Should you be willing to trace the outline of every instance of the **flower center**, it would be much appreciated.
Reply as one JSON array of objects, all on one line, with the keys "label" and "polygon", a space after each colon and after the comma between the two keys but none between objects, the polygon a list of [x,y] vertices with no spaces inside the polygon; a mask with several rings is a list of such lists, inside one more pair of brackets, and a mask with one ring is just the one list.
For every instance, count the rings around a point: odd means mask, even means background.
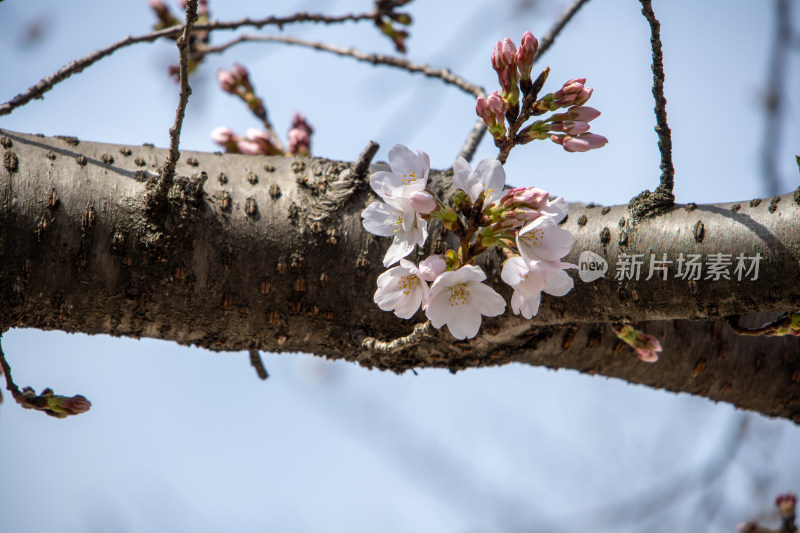
[{"label": "flower center", "polygon": [[466,304],[469,300],[470,296],[470,292],[467,285],[460,283],[450,287],[451,293],[449,300],[451,306],[457,306]]},{"label": "flower center", "polygon": [[[402,213],[394,217],[389,223],[390,225],[394,226],[393,233],[398,234],[396,233],[404,234],[403,223],[403,217]],[[393,211],[389,211],[390,215],[394,215],[395,213]]]},{"label": "flower center", "polygon": [[415,170],[407,170],[402,176],[401,180],[403,184],[404,185],[408,185],[414,182],[418,179]]},{"label": "flower center", "polygon": [[542,229],[534,229],[529,231],[524,234],[520,235],[520,237],[523,241],[532,246],[540,245],[543,240],[544,232]]},{"label": "flower center", "polygon": [[404,295],[409,296],[410,292],[416,289],[419,284],[420,280],[418,276],[414,275],[407,275],[409,276],[404,276],[399,279],[398,282],[400,289]]}]

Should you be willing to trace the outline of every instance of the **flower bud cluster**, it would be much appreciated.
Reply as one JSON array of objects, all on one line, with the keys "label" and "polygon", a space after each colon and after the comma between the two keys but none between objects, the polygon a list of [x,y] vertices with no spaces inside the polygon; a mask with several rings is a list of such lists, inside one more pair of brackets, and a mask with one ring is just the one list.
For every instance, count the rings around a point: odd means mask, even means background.
[{"label": "flower bud cluster", "polygon": [[221,89],[226,92],[236,96],[246,103],[248,107],[262,122],[266,131],[250,128],[244,138],[235,134],[230,128],[224,127],[217,128],[210,133],[213,141],[223,146],[228,153],[240,153],[250,155],[310,155],[311,139],[313,129],[303,114],[296,112],[288,133],[288,150],[285,150],[268,117],[266,109],[261,98],[257,96],[247,70],[244,66],[234,63],[230,70],[220,69],[217,73],[217,80]]},{"label": "flower bud cluster", "polygon": [[234,63],[230,70],[219,69],[217,73],[217,78],[220,88],[227,93],[238,96],[259,119],[266,120],[267,115],[263,103],[262,99],[255,94],[255,90],[249,78],[249,74],[246,68],[240,64]]},{"label": "flower bud cluster", "polygon": [[311,136],[313,133],[313,129],[307,121],[305,116],[299,112],[295,112],[290,130],[288,132],[288,149],[291,154],[300,155],[310,155],[310,150]]},{"label": "flower bud cluster", "polygon": [[212,130],[210,136],[213,141],[225,148],[226,153],[238,153],[248,155],[282,155],[283,153],[275,144],[271,136],[268,132],[254,128],[249,128],[243,137],[235,134],[229,127],[219,127]]},{"label": "flower bud cluster", "polygon": [[[583,152],[604,146],[608,141],[605,137],[589,132],[589,122],[599,116],[600,112],[584,105],[591,97],[592,89],[585,86],[586,78],[578,78],[567,81],[559,90],[536,99],[550,71],[546,69],[534,82],[530,76],[538,48],[538,40],[529,32],[525,32],[518,49],[509,37],[495,44],[491,57],[492,68],[496,71],[501,90],[493,92],[486,97],[477,97],[476,113],[483,121],[494,138],[497,146],[526,144],[534,140],[550,139],[570,152]],[[524,123],[529,117],[567,108],[566,112],[553,115],[523,128]]]},{"label": "flower bud cluster", "polygon": [[654,337],[637,330],[629,324],[612,326],[616,333],[619,339],[623,341],[633,348],[641,360],[647,362],[656,362],[658,359],[658,352],[663,351],[660,342]]},{"label": "flower bud cluster", "polygon": [[[383,201],[370,204],[362,214],[364,229],[376,235],[394,238],[383,260],[385,268],[400,262],[379,276],[374,301],[383,310],[392,311],[401,318],[410,318],[421,308],[434,327],[440,328],[445,324],[456,339],[472,338],[477,335],[483,316],[496,317],[505,311],[505,299],[485,283],[486,275],[474,262],[477,256],[494,246],[500,247],[507,257],[501,273],[502,280],[513,288],[511,303],[512,311],[529,319],[538,313],[542,292],[561,297],[572,289],[573,281],[565,270],[576,266],[560,261],[571,249],[574,238],[571,233],[557,225],[567,214],[568,206],[563,198],[550,199],[546,191],[534,187],[505,190],[505,171],[497,159],[484,159],[473,169],[465,159],[459,158],[454,164],[453,184],[456,189],[448,205],[441,201],[427,186],[430,158],[422,151],[414,152],[398,144],[389,153],[390,171],[377,172],[370,177],[370,185]],[[449,249],[444,254],[430,256],[417,265],[405,258],[426,241],[428,233],[427,224],[434,219],[441,220],[445,228],[456,235],[460,244],[457,250]]]},{"label": "flower bud cluster", "polygon": [[380,15],[375,18],[375,24],[382,33],[391,39],[397,52],[402,53],[406,53],[405,41],[409,36],[409,32],[403,29],[398,29],[393,23],[405,26],[409,26],[412,22],[411,16],[406,13],[396,12],[395,9],[409,2],[411,0],[376,0],[376,9]]},{"label": "flower bud cluster", "polygon": [[23,400],[19,403],[25,408],[39,410],[44,412],[50,416],[61,418],[86,412],[91,408],[91,403],[87,398],[82,395],[76,395],[72,397],[68,397],[54,394],[53,390],[49,388],[44,389],[40,395],[36,395],[35,391],[31,387],[26,387],[21,390]]}]

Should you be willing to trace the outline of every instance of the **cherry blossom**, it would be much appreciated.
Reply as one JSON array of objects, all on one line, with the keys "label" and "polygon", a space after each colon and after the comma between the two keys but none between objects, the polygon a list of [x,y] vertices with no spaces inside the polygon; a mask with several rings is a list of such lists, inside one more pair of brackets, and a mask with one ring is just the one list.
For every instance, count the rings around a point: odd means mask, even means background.
[{"label": "cherry blossom", "polygon": [[363,227],[371,233],[380,236],[392,236],[394,239],[384,258],[384,266],[388,267],[411,253],[416,245],[422,246],[427,238],[427,222],[413,209],[410,199],[401,196],[386,198],[386,202],[373,202],[361,214]]},{"label": "cherry blossom", "polygon": [[426,308],[429,298],[429,288],[420,271],[412,262],[405,259],[400,259],[400,265],[392,268],[380,275],[377,279],[378,288],[375,293],[374,301],[383,311],[393,311],[399,318],[410,319],[421,306]]},{"label": "cherry blossom", "polygon": [[459,157],[454,164],[453,184],[458,189],[465,190],[474,204],[482,192],[485,196],[484,205],[488,205],[500,200],[504,196],[505,172],[502,165],[497,159],[489,158],[480,161],[473,172],[470,165],[463,157]]},{"label": "cherry blossom", "polygon": [[557,261],[568,254],[575,237],[568,231],[557,226],[555,221],[556,216],[542,216],[527,224],[518,232],[516,240],[518,251],[528,261],[538,260],[543,261]]},{"label": "cherry blossom", "polygon": [[446,324],[451,334],[458,339],[473,338],[478,333],[483,315],[491,317],[502,314],[505,309],[505,299],[490,287],[482,283],[486,278],[485,274],[478,266],[466,265],[455,271],[445,272],[438,277],[431,287],[430,298],[426,313],[432,324],[437,329]]},{"label": "cherry blossom", "polygon": [[389,163],[392,171],[380,171],[373,174],[370,178],[370,184],[374,191],[384,199],[388,196],[398,196],[397,190],[422,192],[426,188],[430,165],[430,158],[425,152],[419,151],[415,154],[405,146],[396,145],[389,151]]},{"label": "cherry blossom", "polygon": [[558,261],[526,261],[523,257],[515,256],[505,261],[501,275],[501,279],[514,289],[511,300],[512,311],[516,314],[520,314],[529,320],[538,313],[542,291],[555,296],[565,296],[573,287],[573,279],[563,270],[569,268],[577,268],[575,265]]}]

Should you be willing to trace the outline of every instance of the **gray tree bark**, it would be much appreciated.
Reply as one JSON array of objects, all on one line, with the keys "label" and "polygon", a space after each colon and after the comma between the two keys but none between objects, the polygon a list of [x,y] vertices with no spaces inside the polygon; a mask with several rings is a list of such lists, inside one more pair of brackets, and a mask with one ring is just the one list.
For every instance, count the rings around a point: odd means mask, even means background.
[{"label": "gray tree bark", "polygon": [[[376,198],[368,187],[368,173],[356,174],[351,163],[309,158],[264,157],[183,152],[166,204],[152,201],[152,193],[166,150],[82,142],[72,138],[48,138],[0,130],[3,158],[0,176],[0,330],[23,327],[165,339],[219,351],[256,349],[275,352],[298,351],[355,361],[364,366],[400,372],[416,367],[464,368],[518,362],[603,375],[678,392],[686,392],[800,423],[800,338],[739,337],[723,320],[727,315],[800,309],[800,192],[759,202],[678,206],[640,216],[642,203],[607,208],[573,205],[564,226],[577,237],[568,261],[578,264],[580,252],[593,251],[611,265],[604,278],[584,283],[575,274],[575,287],[565,298],[544,297],[539,315],[529,322],[511,313],[485,320],[478,338],[456,342],[447,331],[430,331],[415,342],[387,352],[375,350],[371,337],[385,342],[408,334],[425,318],[421,312],[410,322],[378,309],[371,300],[389,241],[364,232],[359,213]],[[655,365],[640,362],[604,323],[618,321],[649,321],[638,326],[659,338],[665,348]],[[700,255],[704,269],[699,280],[677,276],[679,256]],[[507,297],[511,291],[500,282],[501,255],[490,252],[483,262],[491,284]],[[421,256],[442,251],[447,244],[437,223]],[[715,254],[729,254],[726,276],[715,280],[708,267]],[[758,274],[735,270],[737,255],[760,257]],[[618,270],[628,257],[639,255],[642,262],[640,277]],[[433,172],[430,185],[447,196],[448,173]],[[663,270],[649,271],[652,259],[670,261]]]}]

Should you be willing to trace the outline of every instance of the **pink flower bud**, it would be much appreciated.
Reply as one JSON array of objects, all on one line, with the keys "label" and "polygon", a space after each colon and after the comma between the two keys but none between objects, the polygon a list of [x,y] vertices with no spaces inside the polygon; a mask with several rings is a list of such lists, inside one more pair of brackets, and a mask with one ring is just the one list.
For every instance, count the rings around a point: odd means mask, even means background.
[{"label": "pink flower bud", "polygon": [[249,74],[246,68],[240,64],[234,63],[231,68],[231,73],[236,82],[250,88]]},{"label": "pink flower bud", "polygon": [[565,94],[572,94],[577,93],[582,90],[586,81],[586,78],[579,78],[575,79],[572,79],[565,82],[561,90]]},{"label": "pink flower bud", "polygon": [[477,98],[476,105],[476,114],[485,121],[490,120],[491,114],[487,100],[481,96]]},{"label": "pink flower bud", "polygon": [[494,115],[502,120],[507,107],[506,104],[500,96],[497,91],[493,91],[487,98],[487,102],[489,107]]},{"label": "pink flower bud", "polygon": [[614,328],[619,339],[630,345],[635,351],[640,359],[645,362],[656,362],[658,359],[658,352],[663,351],[660,343],[655,337],[637,330],[627,323],[618,329]]},{"label": "pink flower bud", "polygon": [[[253,128],[251,128],[246,131],[246,140],[254,143],[260,148],[258,153],[266,155],[275,155],[280,153],[276,146],[275,146],[269,133]],[[248,153],[243,149],[239,146],[240,150],[244,153]]]},{"label": "pink flower bud", "polygon": [[568,109],[567,112],[569,119],[578,121],[589,122],[600,116],[601,112],[591,107],[583,106],[573,106]]},{"label": "pink flower bud", "polygon": [[566,151],[571,152],[585,152],[590,150],[599,148],[607,144],[608,140],[603,136],[591,133],[584,133],[574,137],[567,135],[551,135],[550,139],[554,142],[563,146]]},{"label": "pink flower bud", "polygon": [[310,135],[313,134],[313,129],[307,121],[305,116],[299,112],[295,112],[292,123],[291,128],[294,129],[301,129],[305,131]]},{"label": "pink flower bud", "polygon": [[515,61],[519,74],[521,80],[530,80],[532,67],[535,59],[535,55],[538,49],[538,41],[534,35],[527,30],[523,35],[520,46],[515,55]]},{"label": "pink flower bud", "polygon": [[91,408],[91,403],[88,399],[81,395],[76,395],[70,398],[56,395],[48,399],[48,405],[53,408],[62,412],[66,415],[74,415],[86,412]]},{"label": "pink flower bud", "polygon": [[514,188],[507,192],[501,202],[502,204],[510,206],[516,206],[518,205],[531,207],[535,209],[539,209],[545,205],[549,197],[548,192],[542,189],[534,187],[528,188]]},{"label": "pink flower bud", "polygon": [[575,99],[571,102],[576,106],[581,106],[587,102],[590,98],[594,89],[585,86],[582,90],[577,93]]},{"label": "pink flower bud", "polygon": [[592,133],[586,133],[578,136],[589,144],[590,149],[596,149],[600,148],[604,146],[608,143],[608,139],[604,136]]},{"label": "pink flower bud", "polygon": [[230,128],[226,127],[218,127],[211,131],[210,136],[212,141],[220,145],[225,146],[230,142],[234,141],[235,137],[234,132]]},{"label": "pink flower bud", "polygon": [[220,68],[217,72],[217,80],[222,90],[231,94],[236,94],[237,83],[234,77],[230,72]]},{"label": "pink flower bud", "polygon": [[438,255],[432,255],[419,263],[420,276],[424,281],[432,282],[447,269],[447,264],[445,259]]},{"label": "pink flower bud", "polygon": [[549,129],[550,131],[567,133],[571,135],[576,135],[587,132],[591,127],[588,123],[580,121],[569,121],[565,122],[557,122],[550,124]]},{"label": "pink flower bud", "polygon": [[498,138],[502,137],[506,134],[505,119],[504,115],[506,108],[506,104],[497,92],[493,91],[487,98],[479,97],[476,102],[476,112],[486,125],[493,137]]},{"label": "pink flower bud", "polygon": [[415,191],[408,193],[408,200],[414,210],[415,211],[420,214],[428,214],[435,210],[437,206],[436,202],[432,195],[424,191]]},{"label": "pink flower bud", "polygon": [[502,45],[502,55],[503,61],[506,66],[515,66],[515,62],[516,48],[513,42],[510,38],[504,38]]},{"label": "pink flower bud", "polygon": [[307,131],[300,129],[291,129],[288,133],[288,148],[290,153],[298,155],[302,155],[310,153],[310,137]]},{"label": "pink flower bud", "polygon": [[263,155],[262,147],[257,143],[253,141],[246,139],[241,138],[236,141],[236,146],[239,152],[246,155]]},{"label": "pink flower bud", "polygon": [[499,73],[506,68],[506,65],[503,58],[503,46],[501,42],[497,41],[493,49],[491,57],[491,62],[494,70]]}]

